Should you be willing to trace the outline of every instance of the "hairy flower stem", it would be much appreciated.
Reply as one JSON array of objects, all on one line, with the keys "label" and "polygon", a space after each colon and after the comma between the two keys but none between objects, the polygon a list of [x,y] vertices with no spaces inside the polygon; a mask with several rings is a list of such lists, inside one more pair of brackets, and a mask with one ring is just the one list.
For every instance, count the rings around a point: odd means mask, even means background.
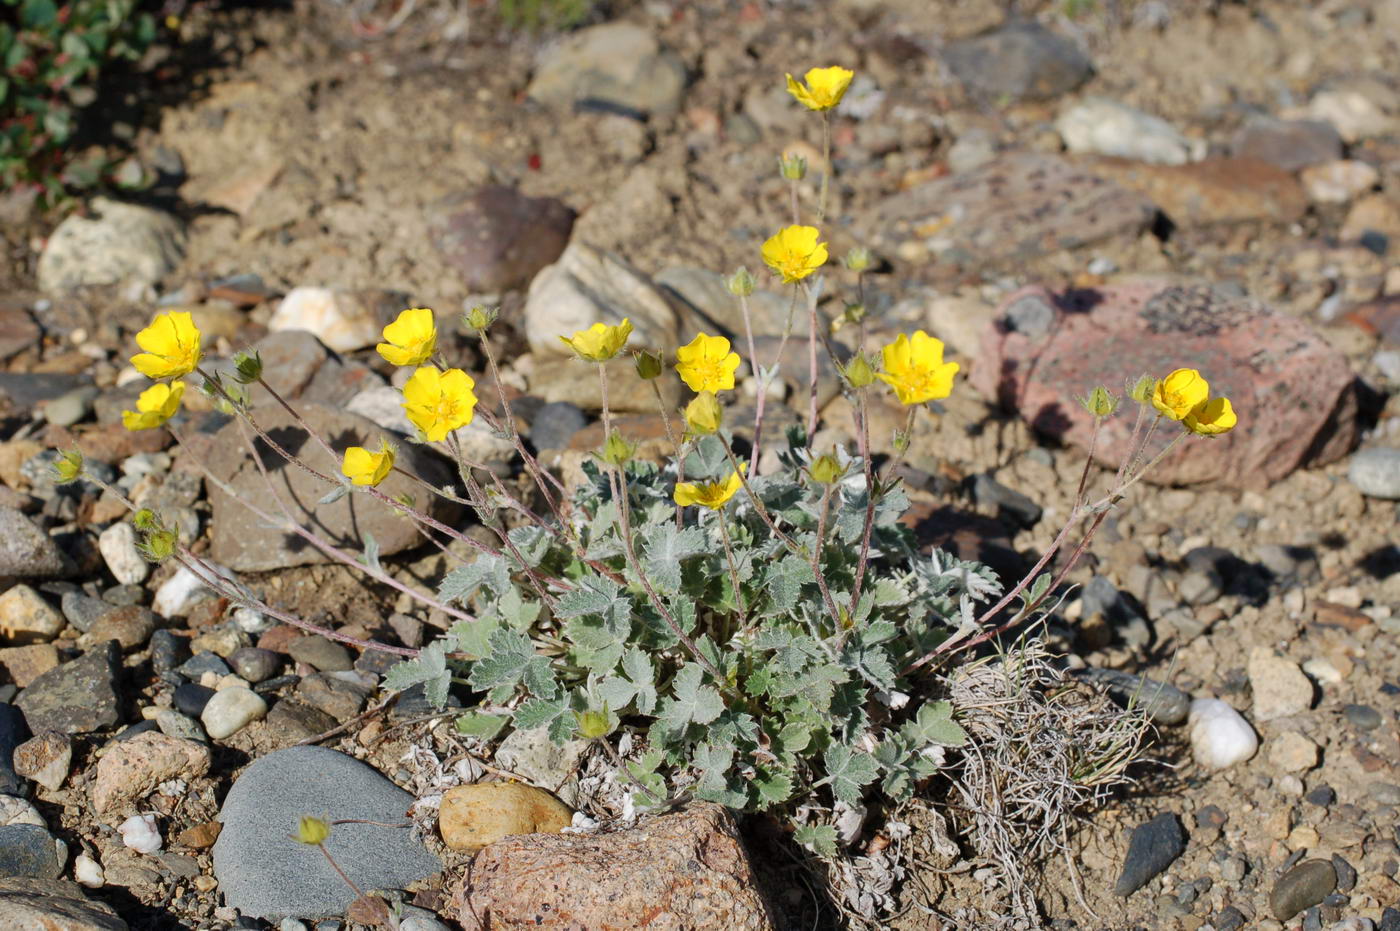
[{"label": "hairy flower stem", "polygon": [[350,878],[337,863],[323,843],[316,845],[334,870],[356,894],[358,899],[366,902],[373,901],[378,902],[376,910],[380,913],[380,921],[385,922],[391,929],[395,929],[399,926],[382,900],[370,900],[363,891]]},{"label": "hairy flower stem", "polygon": [[821,112],[823,132],[823,173],[818,212],[818,222],[823,222],[826,217],[829,189],[829,184],[832,172],[831,157],[831,134],[829,113],[825,110]]},{"label": "hairy flower stem", "polygon": [[[825,579],[820,560],[823,542],[830,510],[830,503],[836,487],[834,482],[825,486],[821,504],[815,538],[810,561],[817,584],[823,598],[825,605],[833,620],[833,630],[842,644],[849,632],[844,626],[839,612],[832,597]],[[852,602],[853,610],[856,602]]]},{"label": "hairy flower stem", "polygon": [[747,610],[741,588],[741,584],[728,530],[723,508],[716,512],[718,519],[722,542],[726,557],[739,614],[739,629],[746,629],[748,625],[747,620]]},{"label": "hairy flower stem", "polygon": [[861,543],[852,590],[851,601],[852,606],[858,605],[864,578],[868,564],[875,506],[875,496],[876,490],[873,483],[873,472],[870,455],[869,433],[865,390],[859,387],[856,391],[857,401],[856,414],[859,422],[857,431],[859,448],[866,490],[866,506],[863,522]]},{"label": "hairy flower stem", "polygon": [[817,327],[818,321],[817,308],[818,296],[816,290],[804,283],[802,286],[808,301],[809,335],[809,406],[807,424],[807,444],[810,449],[816,431],[818,408]]},{"label": "hairy flower stem", "polygon": [[895,454],[887,466],[881,481],[882,485],[893,477],[901,464],[908,449],[912,442],[912,432],[917,411],[921,405],[909,405],[903,429],[896,435]]},{"label": "hairy flower stem", "polygon": [[720,434],[716,434],[721,440],[732,467],[739,478],[742,486],[753,507],[770,531],[784,543],[793,554],[803,556],[802,551],[791,538],[779,529],[764,505],[752,489],[740,466],[729,442]]},{"label": "hairy flower stem", "polygon": [[480,334],[480,340],[495,385],[511,440],[541,492],[549,508],[561,523],[566,523],[562,514],[560,505],[548,488],[538,463],[525,447],[517,429],[512,411],[505,395],[495,354],[484,330]]}]

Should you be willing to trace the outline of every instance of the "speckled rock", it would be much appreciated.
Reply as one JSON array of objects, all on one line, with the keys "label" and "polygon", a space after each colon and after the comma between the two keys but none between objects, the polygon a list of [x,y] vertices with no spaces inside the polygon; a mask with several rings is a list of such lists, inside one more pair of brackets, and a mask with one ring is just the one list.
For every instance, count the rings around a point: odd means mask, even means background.
[{"label": "speckled rock", "polygon": [[482,850],[452,881],[455,916],[466,931],[509,931],[528,928],[643,927],[659,929],[723,928],[727,931],[770,931],[778,926],[758,886],[731,813],[718,805],[696,802],[683,811],[650,819],[630,830],[598,835],[529,835],[506,838]]},{"label": "speckled rock", "polygon": [[69,734],[86,733],[115,725],[119,722],[118,674],[120,666],[120,651],[116,641],[108,641],[80,657],[58,666],[40,676],[20,694],[15,703],[23,712],[31,730],[36,733],[51,729]]},{"label": "speckled rock", "polygon": [[557,833],[571,824],[573,811],[544,789],[518,783],[494,782],[455,786],[444,793],[439,812],[439,829],[444,842],[454,850],[476,851],[507,836],[541,833]]},{"label": "speckled rock", "polygon": [[39,929],[57,931],[127,931],[128,924],[107,903],[88,900],[77,884],[53,879],[13,878],[0,880],[0,910],[15,929]]},{"label": "speckled rock", "polygon": [[175,268],[183,257],[186,237],[184,226],[178,218],[165,212],[103,198],[94,198],[88,216],[75,213],[63,221],[48,238],[38,263],[37,274],[40,290],[52,294],[67,294],[83,287],[116,285],[143,290],[152,286]]},{"label": "speckled rock", "polygon": [[1270,909],[1279,920],[1287,921],[1300,912],[1320,902],[1337,887],[1337,876],[1332,863],[1326,860],[1315,859],[1301,862],[1279,877],[1269,896]]},{"label": "speckled rock", "polygon": [[210,748],[196,742],[150,731],[129,740],[114,743],[98,762],[91,789],[92,804],[99,817],[110,819],[116,815],[127,813],[128,808],[163,782],[176,778],[190,780],[200,777],[208,771],[211,760]]},{"label": "speckled rock", "polygon": [[50,537],[36,526],[21,512],[11,507],[0,505],[0,584],[18,578],[41,579],[67,575],[72,569],[71,563],[61,552]]}]

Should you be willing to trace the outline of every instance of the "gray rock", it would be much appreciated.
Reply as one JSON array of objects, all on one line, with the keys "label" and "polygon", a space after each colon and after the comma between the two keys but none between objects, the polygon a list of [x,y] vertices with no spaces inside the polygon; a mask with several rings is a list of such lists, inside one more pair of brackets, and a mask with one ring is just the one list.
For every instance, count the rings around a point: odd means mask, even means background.
[{"label": "gray rock", "polygon": [[336,722],[343,722],[358,714],[363,707],[373,687],[358,679],[357,674],[335,673],[317,673],[302,679],[293,694],[296,699],[334,718]]},{"label": "gray rock", "polygon": [[353,667],[353,658],[349,650],[343,645],[320,635],[310,635],[293,640],[287,650],[288,654],[298,661],[323,671],[337,671],[348,670]]},{"label": "gray rock", "polygon": [[233,652],[228,658],[228,663],[234,672],[247,681],[254,683],[260,682],[274,675],[282,665],[282,658],[274,651],[253,647],[244,647]]},{"label": "gray rock", "polygon": [[974,497],[979,507],[996,509],[998,518],[1014,526],[1029,528],[1039,522],[1042,512],[1041,506],[1028,496],[1001,483],[986,472],[974,476],[972,488]]},{"label": "gray rock", "polygon": [[1337,887],[1337,875],[1331,861],[1314,859],[1302,862],[1291,868],[1278,879],[1269,896],[1270,907],[1276,918],[1286,922],[1302,911],[1319,903]]},{"label": "gray rock", "polygon": [[93,409],[93,403],[100,391],[94,386],[84,386],[68,392],[46,403],[43,411],[45,420],[52,425],[63,427],[71,426],[85,420]]},{"label": "gray rock", "polygon": [[686,82],[685,66],[647,30],[634,24],[620,21],[582,29],[545,48],[538,59],[534,76],[526,91],[528,97],[546,104],[558,106],[579,105],[598,107],[630,115],[669,114],[678,110]]},{"label": "gray rock", "polygon": [[1165,813],[1133,829],[1123,868],[1113,890],[1115,895],[1126,897],[1136,891],[1167,868],[1185,850],[1186,836],[1176,816],[1171,813]]},{"label": "gray rock", "polygon": [[536,449],[566,449],[573,435],[586,426],[588,421],[586,416],[578,406],[568,401],[544,403],[530,420],[529,439]]},{"label": "gray rock", "polygon": [[182,675],[192,680],[197,681],[207,673],[212,673],[221,677],[229,674],[231,670],[222,658],[211,652],[203,651],[194,654],[175,669]]},{"label": "gray rock", "polygon": [[167,673],[173,673],[177,665],[188,657],[188,638],[177,636],[168,629],[158,629],[152,635],[150,641],[150,652],[152,671],[158,676],[163,677]]},{"label": "gray rock", "polygon": [[1320,574],[1320,566],[1316,554],[1310,547],[1279,544],[1261,544],[1255,547],[1254,556],[1260,564],[1280,581],[1305,583],[1317,579]]},{"label": "gray rock", "polygon": [[[365,494],[349,494],[330,504],[319,503],[331,488],[300,469],[289,465],[277,454],[265,448],[262,454],[280,498],[288,503],[296,520],[341,547],[359,553],[368,534],[378,542],[382,557],[422,544],[414,526],[389,507]],[[239,501],[218,487],[209,489],[213,513],[211,558],[235,571],[257,571],[331,561],[302,538],[267,525]],[[253,501],[269,502],[268,488],[246,448],[236,424],[228,424],[216,434],[207,460],[240,497]],[[356,415],[315,404],[300,403],[297,411],[316,432],[340,451],[352,445],[374,447],[381,432],[372,422]],[[340,461],[327,453],[280,409],[262,408],[256,412],[260,425],[289,451],[326,475],[339,475]],[[446,484],[449,475],[443,462],[425,448],[406,444],[399,449],[399,464],[433,484]],[[390,497],[408,493],[422,500],[421,489],[402,475],[391,475],[378,489]],[[433,496],[422,502],[432,516],[450,521],[455,509]]]},{"label": "gray rock", "polygon": [[1096,614],[1101,615],[1112,629],[1130,646],[1142,646],[1150,642],[1152,635],[1151,627],[1133,602],[1125,596],[1104,576],[1094,575],[1085,586],[1081,594],[1082,617],[1089,618]]},{"label": "gray rock", "polygon": [[[708,269],[674,265],[655,276],[655,283],[690,317],[690,329],[728,336],[740,349],[746,346],[743,316],[738,300],[728,289],[727,277]],[[793,303],[792,295],[757,288],[748,298],[751,328],[754,336],[781,336]],[[806,309],[799,307],[793,313],[794,331],[805,319],[796,311]]]},{"label": "gray rock", "polygon": [[40,579],[64,576],[72,573],[72,564],[58,548],[52,539],[18,510],[0,504],[0,585],[19,579]]},{"label": "gray rock", "polygon": [[1178,585],[1178,593],[1185,602],[1193,606],[1201,606],[1216,601],[1223,593],[1223,582],[1218,574],[1211,570],[1190,570],[1183,575]]},{"label": "gray rock", "polygon": [[106,601],[88,596],[75,589],[63,592],[60,602],[60,608],[66,620],[75,628],[84,633],[90,630],[97,620],[112,610],[113,606]]},{"label": "gray rock", "polygon": [[1117,670],[1091,667],[1080,672],[1080,676],[1090,681],[1103,685],[1108,692],[1120,701],[1142,707],[1155,723],[1167,725],[1176,725],[1185,721],[1190,709],[1191,698],[1188,694],[1169,684],[1147,677],[1138,676]]},{"label": "gray rock", "polygon": [[14,750],[29,738],[31,731],[23,714],[12,704],[0,702],[0,794],[7,795],[21,796],[27,792],[28,782],[15,771],[13,763]]},{"label": "gray rock", "polygon": [[120,649],[116,641],[111,640],[78,658],[58,666],[40,675],[20,694],[15,703],[24,713],[30,729],[35,733],[52,730],[70,734],[91,732],[116,725],[120,720],[119,706],[121,697],[119,693]]},{"label": "gray rock", "polygon": [[1334,853],[1331,859],[1332,864],[1338,878],[1337,890],[1344,893],[1350,892],[1355,887],[1358,877],[1356,869],[1340,854]]},{"label": "gray rock", "polygon": [[160,731],[168,736],[199,742],[204,742],[208,740],[208,736],[201,724],[193,718],[170,709],[163,709],[156,714],[155,722]]},{"label": "gray rock", "polygon": [[555,197],[529,198],[514,188],[492,184],[444,199],[429,212],[428,225],[434,245],[473,293],[498,292],[527,284],[539,270],[557,260],[568,243],[577,213]]},{"label": "gray rock", "polygon": [[1329,123],[1317,120],[1279,120],[1268,117],[1254,117],[1247,121],[1234,136],[1231,146],[1232,154],[1238,157],[1256,158],[1270,163],[1290,172],[1295,172],[1310,165],[1333,161],[1343,156],[1343,140],[1335,128]]},{"label": "gray rock", "polygon": [[[330,357],[329,349],[312,333],[299,328],[269,334],[249,348],[260,355],[263,361],[264,380],[286,400],[299,399],[320,369]],[[231,370],[231,361],[222,361],[218,368],[226,366]]]},{"label": "gray rock", "polygon": [[58,931],[128,931],[128,924],[106,903],[87,900],[80,886],[74,883],[49,879],[14,878],[0,880],[0,911],[15,929],[54,929]]},{"label": "gray rock", "polygon": [[362,889],[397,889],[442,869],[441,863],[415,838],[404,814],[415,799],[369,767],[341,753],[315,746],[287,748],[260,758],[247,768],[229,791],[219,817],[224,826],[213,849],[214,870],[227,904],[253,917],[314,917],[343,914],[356,896],[319,851],[291,840],[301,815],[311,814],[331,820],[358,819],[375,823],[337,824],[325,844],[338,864]]},{"label": "gray rock", "polygon": [[183,257],[187,235],[182,222],[172,214],[98,197],[91,202],[91,216],[71,215],[60,224],[49,237],[38,262],[37,273],[39,288],[48,294],[69,294],[83,287],[115,285],[134,289],[139,296],[173,271]]},{"label": "gray rock", "polygon": [[54,839],[45,828],[30,824],[8,824],[0,827],[0,878],[26,877],[44,879],[58,879],[64,865],[58,861]]},{"label": "gray rock", "polygon": [[1039,294],[1032,293],[1025,295],[1010,303],[1002,316],[1004,326],[1015,332],[1021,333],[1031,340],[1036,340],[1048,334],[1055,320],[1056,314],[1054,307]]},{"label": "gray rock", "polygon": [[1400,501],[1400,449],[1383,447],[1372,447],[1356,452],[1351,458],[1348,469],[1348,477],[1352,484],[1366,496]]},{"label": "gray rock", "polygon": [[1019,22],[1006,25],[984,34],[950,43],[943,52],[943,59],[953,73],[970,92],[992,99],[1009,98],[1014,101],[1052,99],[1076,88],[1093,74],[1092,63],[1076,44],[1036,23]]},{"label": "gray rock", "polygon": [[1344,718],[1353,726],[1362,731],[1371,731],[1383,724],[1383,719],[1380,713],[1373,707],[1360,704],[1348,704],[1343,707]]}]

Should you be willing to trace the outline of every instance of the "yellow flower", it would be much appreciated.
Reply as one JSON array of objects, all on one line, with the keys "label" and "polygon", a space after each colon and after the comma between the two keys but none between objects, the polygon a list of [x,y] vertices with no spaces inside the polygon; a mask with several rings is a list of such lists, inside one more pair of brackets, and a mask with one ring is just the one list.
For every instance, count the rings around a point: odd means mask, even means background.
[{"label": "yellow flower", "polygon": [[943,363],[944,343],[921,330],[915,332],[911,339],[902,334],[892,343],[883,348],[884,372],[878,373],[878,377],[894,388],[900,402],[906,406],[947,397],[951,393],[954,376],[961,367],[956,363]]},{"label": "yellow flower", "polygon": [[735,384],[734,373],[740,363],[739,355],[730,351],[730,344],[727,338],[700,333],[687,345],[677,349],[677,372],[690,389],[697,392],[728,390],[733,389]]},{"label": "yellow flower", "polygon": [[633,329],[629,318],[624,318],[620,324],[612,326],[599,322],[594,324],[586,330],[576,331],[572,337],[559,337],[581,360],[598,363],[603,363],[615,357],[625,344]]},{"label": "yellow flower", "polygon": [[456,368],[443,371],[430,365],[418,368],[403,388],[404,408],[408,418],[425,436],[429,442],[440,442],[452,431],[468,424],[472,420],[477,399],[473,391],[475,381],[462,370]]},{"label": "yellow flower", "polygon": [[292,838],[300,843],[313,846],[321,844],[328,838],[331,828],[330,824],[325,820],[312,816],[302,815],[299,820],[297,834]]},{"label": "yellow flower", "polygon": [[720,509],[736,492],[741,486],[741,480],[738,472],[732,472],[728,478],[721,481],[694,483],[681,482],[676,484],[673,495],[674,502],[680,506],[693,506],[697,505],[716,510]]},{"label": "yellow flower", "polygon": [[136,334],[136,342],[143,352],[132,357],[130,361],[137,370],[153,380],[182,376],[194,370],[201,360],[200,335],[189,312],[166,312],[155,317],[150,325]]},{"label": "yellow flower", "polygon": [[162,425],[177,412],[186,386],[183,381],[174,381],[168,384],[158,383],[140,393],[136,403],[137,411],[122,411],[122,423],[127,430],[132,431],[151,429]]},{"label": "yellow flower", "polygon": [[1184,425],[1193,433],[1210,436],[1226,432],[1236,427],[1237,417],[1228,398],[1221,397],[1211,399],[1195,407],[1184,419]]},{"label": "yellow flower", "polygon": [[381,437],[378,451],[373,453],[362,447],[350,447],[345,451],[342,466],[342,473],[351,479],[352,484],[359,486],[376,486],[381,483],[391,470],[395,462],[396,448]]},{"label": "yellow flower", "polygon": [[377,345],[377,351],[387,361],[396,366],[419,366],[428,361],[435,351],[437,335],[433,310],[425,308],[404,309],[393,322],[385,326],[382,334],[385,341]]},{"label": "yellow flower", "polygon": [[1151,400],[1154,407],[1163,415],[1179,422],[1191,414],[1193,410],[1207,401],[1209,394],[1209,385],[1197,370],[1182,368],[1172,372],[1165,378],[1157,382],[1152,393]]},{"label": "yellow flower", "polygon": [[762,247],[762,258],[771,269],[782,276],[783,283],[792,283],[809,275],[823,265],[828,259],[827,244],[818,242],[819,232],[815,227],[794,225],[786,227],[767,240]]},{"label": "yellow flower", "polygon": [[815,111],[823,111],[831,109],[838,105],[852,80],[854,72],[838,66],[808,69],[804,77],[807,86],[798,83],[790,73],[786,75],[787,89],[797,100],[809,109]]},{"label": "yellow flower", "polygon": [[723,411],[714,393],[709,391],[700,392],[687,406],[684,413],[689,430],[694,435],[707,435],[717,433],[723,421]]}]

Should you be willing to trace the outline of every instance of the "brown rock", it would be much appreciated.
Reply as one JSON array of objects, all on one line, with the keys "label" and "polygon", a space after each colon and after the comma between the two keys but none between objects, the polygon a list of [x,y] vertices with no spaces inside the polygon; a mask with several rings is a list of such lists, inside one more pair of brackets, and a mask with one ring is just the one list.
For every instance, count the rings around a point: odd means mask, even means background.
[{"label": "brown rock", "polygon": [[156,627],[157,617],[151,610],[139,605],[129,605],[115,608],[99,617],[83,636],[79,646],[94,645],[109,640],[117,640],[124,651],[134,650],[144,645],[150,638]]},{"label": "brown rock", "polygon": [[[1160,378],[1177,367],[1197,368],[1211,384],[1212,394],[1229,396],[1239,419],[1237,428],[1216,438],[1189,438],[1154,468],[1147,478],[1159,484],[1185,484],[1215,480],[1237,487],[1263,488],[1301,467],[1335,461],[1353,446],[1357,435],[1355,379],[1345,359],[1303,323],[1255,303],[1221,297],[1209,287],[1140,282],[1090,291],[1053,294],[1042,288],[1028,288],[1009,296],[984,336],[982,352],[971,375],[975,388],[1019,413],[1028,424],[1047,435],[1087,447],[1093,419],[1073,400],[1100,384],[1115,390],[1145,374]],[[1105,422],[1095,456],[1108,467],[1117,467],[1127,450],[1134,419],[1131,400],[1124,411]],[[1161,450],[1180,429],[1170,423],[1155,432],[1147,456]]]},{"label": "brown rock", "polygon": [[14,769],[19,775],[29,778],[52,791],[59,789],[69,773],[72,757],[72,743],[67,735],[54,731],[46,731],[22,743],[14,749],[13,758]]},{"label": "brown rock", "polygon": [[453,196],[438,205],[429,221],[431,238],[442,255],[461,276],[466,287],[475,291],[494,292],[526,284],[539,270],[555,261],[567,244],[577,214],[557,198],[531,198],[508,186],[489,184],[467,193]]},{"label": "brown rock", "polygon": [[13,645],[22,645],[51,641],[66,627],[66,620],[37,591],[27,585],[21,584],[12,587],[0,595],[0,638]]},{"label": "brown rock", "polygon": [[191,848],[202,849],[210,847],[215,843],[222,828],[222,824],[217,821],[210,821],[195,825],[179,833],[175,838],[177,843]]},{"label": "brown rock", "polygon": [[557,833],[572,823],[572,811],[547,791],[519,783],[498,783],[462,785],[450,789],[444,794],[439,813],[439,829],[445,843],[454,850],[475,851],[508,836],[522,834]]},{"label": "brown rock", "polygon": [[51,643],[45,643],[0,649],[0,668],[12,683],[23,689],[45,672],[56,667],[59,661],[56,647]]},{"label": "brown rock", "polygon": [[92,801],[97,814],[102,817],[114,816],[167,780],[178,778],[189,780],[204,775],[208,770],[211,760],[209,747],[188,739],[172,737],[157,731],[149,731],[129,740],[115,743],[97,764],[92,790]]},{"label": "brown rock", "polygon": [[1329,627],[1339,627],[1355,634],[1374,623],[1370,616],[1357,609],[1325,600],[1319,600],[1313,603],[1315,622],[1319,625]]},{"label": "brown rock", "polygon": [[1400,237],[1400,203],[1383,193],[1375,193],[1360,199],[1351,208],[1339,232],[1339,238],[1344,241],[1358,240],[1365,232],[1372,231],[1383,234],[1392,239]]},{"label": "brown rock", "polygon": [[465,931],[506,931],[529,928],[645,928],[651,931],[722,928],[726,931],[769,931],[776,927],[774,916],[756,882],[732,815],[720,805],[697,803],[680,812],[651,819],[630,830],[598,835],[534,835],[508,838],[484,849],[473,859],[453,890],[453,906]]},{"label": "brown rock", "polygon": [[1292,174],[1270,163],[1250,158],[1218,158],[1182,165],[1159,165],[1116,159],[1096,159],[1090,164],[1093,172],[1124,187],[1147,196],[1176,224],[1186,226],[1253,220],[1291,222],[1300,218],[1308,207],[1304,191]]},{"label": "brown rock", "polygon": [[1388,295],[1360,305],[1349,311],[1344,319],[1361,330],[1376,337],[1381,343],[1391,346],[1400,346],[1400,295]]}]

